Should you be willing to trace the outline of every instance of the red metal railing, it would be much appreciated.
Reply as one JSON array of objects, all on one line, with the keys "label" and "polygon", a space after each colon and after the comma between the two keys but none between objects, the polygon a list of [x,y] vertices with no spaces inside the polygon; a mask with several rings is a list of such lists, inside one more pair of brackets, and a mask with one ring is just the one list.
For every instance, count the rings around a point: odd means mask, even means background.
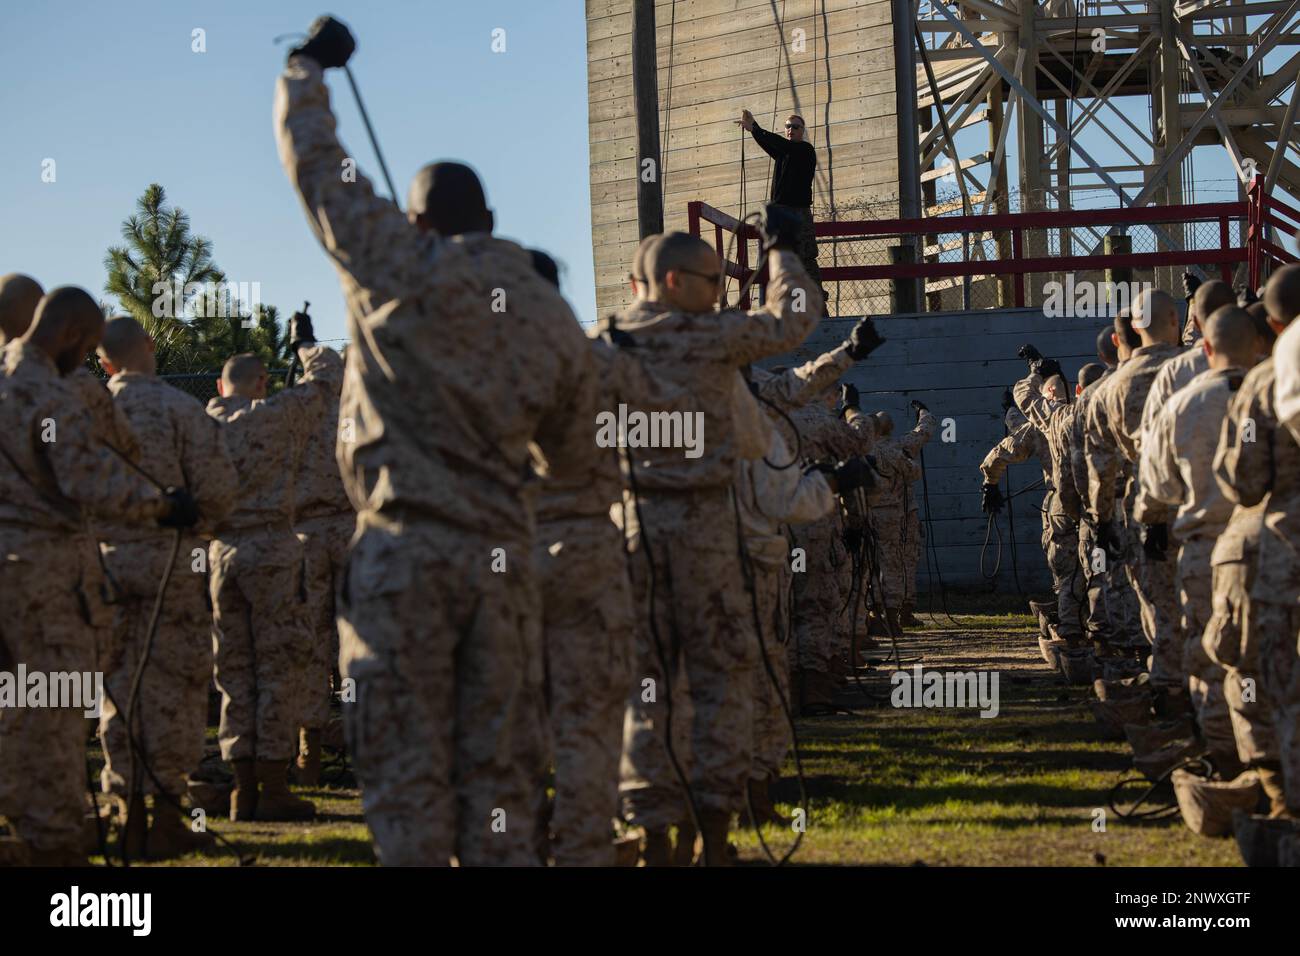
[{"label": "red metal railing", "polygon": [[1297,258],[1269,239],[1269,226],[1295,238],[1300,238],[1300,212],[1272,196],[1267,195],[1264,188],[1264,177],[1257,175],[1251,184],[1248,193],[1247,247],[1249,266],[1249,284],[1251,289],[1257,289],[1267,278],[1267,273],[1274,263],[1283,264],[1297,262]]},{"label": "red metal railing", "polygon": [[[1109,269],[1202,266],[1218,269],[1226,282],[1232,283],[1234,266],[1250,261],[1250,249],[1286,262],[1294,259],[1259,235],[1261,225],[1282,223],[1271,211],[1282,210],[1300,222],[1300,213],[1262,195],[1261,187],[1253,204],[1240,202],[938,217],[919,219],[864,220],[815,223],[817,239],[912,240],[921,249],[926,238],[957,234],[983,241],[999,234],[1010,236],[1011,256],[1003,258],[968,258],[964,261],[895,262],[870,265],[822,265],[823,284],[856,280],[920,278],[927,279],[997,276],[1010,276],[1015,306],[1026,305],[1026,275]],[[1026,235],[1036,231],[1131,227],[1187,226],[1198,223],[1217,227],[1217,244],[1208,248],[1172,249],[1156,234],[1157,251],[1085,255],[1026,255]],[[758,241],[757,229],[701,201],[688,203],[689,232],[699,238],[705,223],[713,226],[713,241],[726,275],[743,282],[751,275],[749,241]],[[1239,223],[1241,236],[1253,236],[1254,246],[1231,244],[1231,224]],[[738,254],[731,260],[727,246],[733,244]],[[1083,243],[1078,235],[1064,245]],[[765,276],[761,272],[755,284],[762,286]]]}]

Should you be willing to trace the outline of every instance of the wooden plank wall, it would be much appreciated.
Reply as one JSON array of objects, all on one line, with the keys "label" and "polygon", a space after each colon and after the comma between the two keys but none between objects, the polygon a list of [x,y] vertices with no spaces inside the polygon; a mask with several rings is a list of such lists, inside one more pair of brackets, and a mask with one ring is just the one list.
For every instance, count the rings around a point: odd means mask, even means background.
[{"label": "wooden plank wall", "polygon": [[[1105,318],[1048,318],[1035,308],[884,316],[873,319],[886,343],[844,377],[860,389],[864,410],[886,409],[894,419],[896,432],[910,428],[914,420],[907,403],[917,398],[942,420],[949,417],[955,422],[955,441],[946,444],[937,436],[924,448],[930,509],[943,583],[963,587],[987,586],[979,572],[980,553],[986,530],[986,518],[980,509],[980,461],[1003,436],[1001,399],[1004,390],[1026,374],[1026,363],[1015,355],[1020,345],[1030,341],[1045,355],[1058,359],[1072,384],[1083,364],[1095,361],[1095,337]],[[1014,499],[1019,578],[1024,588],[1048,593],[1051,585],[1041,546],[1041,493],[1035,490]],[[856,318],[826,318],[796,352],[760,363],[766,366],[799,364],[835,347],[846,338]],[[1041,469],[1034,461],[1010,467],[1012,490],[1027,487],[1041,477]],[[1004,547],[1002,569],[996,581],[997,589],[1015,594],[1009,544]],[[918,577],[919,590],[927,590],[927,572],[923,556]],[[926,510],[920,481],[914,488],[923,518]],[[1004,542],[1009,540],[1005,511],[1001,520]],[[991,571],[995,556],[991,549],[987,560]]]},{"label": "wooden plank wall", "polygon": [[[792,110],[804,115],[820,158],[813,212],[821,218],[884,218],[897,216],[897,144],[890,0],[656,0],[661,139],[664,145],[665,228],[686,230],[686,203],[696,198],[736,215],[755,210],[765,201],[770,180],[770,160],[745,136],[745,209],[741,208],[741,132],[731,121],[750,108],[764,129],[780,128]],[[598,308],[602,313],[628,304],[625,277],[638,241],[636,129],[631,76],[632,0],[586,0],[588,45],[589,118],[593,240]],[[829,264],[830,251],[823,249],[822,263]],[[865,303],[855,311],[876,311]]]}]

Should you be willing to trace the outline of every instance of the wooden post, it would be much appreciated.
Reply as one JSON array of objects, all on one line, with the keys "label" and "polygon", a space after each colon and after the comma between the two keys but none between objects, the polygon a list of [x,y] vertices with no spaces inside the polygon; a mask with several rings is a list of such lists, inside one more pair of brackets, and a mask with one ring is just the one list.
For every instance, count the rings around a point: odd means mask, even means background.
[{"label": "wooden post", "polygon": [[657,81],[656,23],[654,0],[633,0],[632,51],[633,82],[638,144],[636,163],[639,233],[641,238],[663,231],[663,200],[660,163],[659,107]]}]

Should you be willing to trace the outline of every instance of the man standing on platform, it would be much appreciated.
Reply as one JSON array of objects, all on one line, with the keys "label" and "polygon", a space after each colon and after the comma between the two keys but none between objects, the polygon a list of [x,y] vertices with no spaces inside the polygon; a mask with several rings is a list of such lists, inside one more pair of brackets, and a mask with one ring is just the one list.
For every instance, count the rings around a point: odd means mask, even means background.
[{"label": "man standing on platform", "polygon": [[[806,126],[802,116],[791,114],[785,122],[785,137],[761,128],[749,110],[743,110],[741,119],[734,122],[751,133],[755,141],[774,161],[773,174],[769,199],[771,203],[786,207],[798,216],[802,224],[796,251],[810,277],[818,287],[822,287],[820,272],[817,263],[817,245],[812,214],[812,185],[817,163],[816,149],[805,139]],[[823,287],[823,299],[829,302]]]}]

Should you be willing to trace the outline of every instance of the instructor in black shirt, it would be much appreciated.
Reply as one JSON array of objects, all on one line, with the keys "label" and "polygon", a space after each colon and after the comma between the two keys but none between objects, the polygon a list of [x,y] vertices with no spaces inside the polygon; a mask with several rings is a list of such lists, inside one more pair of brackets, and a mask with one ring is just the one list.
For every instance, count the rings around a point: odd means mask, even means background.
[{"label": "instructor in black shirt", "polygon": [[803,227],[800,233],[797,251],[811,278],[821,287],[820,271],[817,264],[817,245],[811,209],[812,199],[812,183],[817,164],[815,148],[805,140],[806,127],[803,118],[796,114],[790,115],[785,122],[785,138],[759,127],[750,110],[743,110],[741,119],[734,122],[752,133],[754,140],[774,161],[770,197],[770,202],[787,207],[800,217]]}]

